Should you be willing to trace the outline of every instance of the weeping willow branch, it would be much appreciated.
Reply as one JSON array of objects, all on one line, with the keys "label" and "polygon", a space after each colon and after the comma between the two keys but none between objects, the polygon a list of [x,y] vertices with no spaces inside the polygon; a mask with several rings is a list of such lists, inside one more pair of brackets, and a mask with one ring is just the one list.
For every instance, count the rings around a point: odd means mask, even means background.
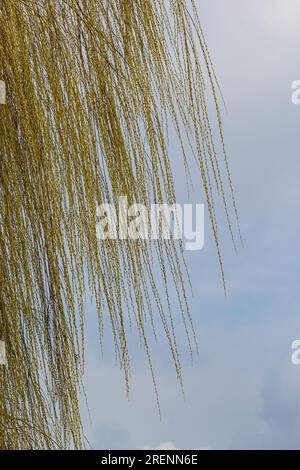
[{"label": "weeping willow branch", "polygon": [[[115,203],[120,195],[127,196],[129,203],[175,202],[175,191],[170,158],[168,154],[168,123],[172,123],[180,144],[187,175],[189,179],[189,153],[196,158],[204,192],[222,275],[224,281],[214,198],[219,195],[223,203],[229,229],[234,241],[234,233],[230,213],[237,219],[235,199],[225,149],[218,99],[218,86],[193,0],[0,0],[0,77],[6,84],[6,103],[0,109],[0,338],[6,345],[7,367],[0,366],[0,448],[80,448],[84,445],[78,400],[84,364],[84,305],[86,292],[91,292],[96,300],[101,342],[104,334],[104,315],[108,314],[117,357],[124,372],[127,392],[129,388],[130,358],[128,348],[128,330],[135,324],[145,349],[156,389],[146,323],[163,330],[172,355],[177,376],[181,381],[181,368],[169,295],[169,285],[175,285],[183,321],[191,351],[195,340],[184,281],[185,266],[181,248],[172,242],[110,241],[100,244],[96,236],[96,207],[103,202]],[[215,136],[223,150],[217,153],[207,103],[207,93],[212,99],[220,135]],[[153,257],[158,260],[161,278],[153,277]],[[159,285],[163,285],[164,294],[160,294]]]}]

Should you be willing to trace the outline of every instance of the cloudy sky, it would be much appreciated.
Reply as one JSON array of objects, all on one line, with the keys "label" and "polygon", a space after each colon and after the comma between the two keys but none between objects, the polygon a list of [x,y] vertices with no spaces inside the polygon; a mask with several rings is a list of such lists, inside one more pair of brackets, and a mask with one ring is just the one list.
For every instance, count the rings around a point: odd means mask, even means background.
[{"label": "cloudy sky", "polygon": [[[300,337],[300,251],[299,246],[300,224],[300,107],[291,103],[291,83],[300,78],[300,0],[197,0],[204,30],[228,109],[223,115],[227,144],[238,200],[245,246],[236,257],[224,228],[222,235],[229,298],[224,298],[213,242],[208,231],[204,250],[187,255],[195,295],[189,299],[199,343],[199,357],[190,364],[182,328],[178,324],[178,338],[182,345],[185,399],[178,385],[165,341],[159,341],[153,352],[154,365],[160,393],[162,420],[158,417],[151,379],[144,354],[134,340],[130,401],[126,399],[122,373],[115,365],[113,352],[108,343],[101,357],[98,344],[95,307],[91,305],[88,312],[88,345],[85,384],[92,423],[83,404],[87,436],[94,448],[166,448],[197,449],[300,448],[300,367],[291,364],[291,343]],[[181,181],[178,177],[179,194],[184,194]],[[197,190],[194,199],[203,203]]]}]

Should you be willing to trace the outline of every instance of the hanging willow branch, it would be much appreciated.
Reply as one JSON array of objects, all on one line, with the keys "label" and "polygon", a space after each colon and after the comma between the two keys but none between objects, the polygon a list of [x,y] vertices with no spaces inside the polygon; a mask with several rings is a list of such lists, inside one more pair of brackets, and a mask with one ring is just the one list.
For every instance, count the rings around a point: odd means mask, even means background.
[{"label": "hanging willow branch", "polygon": [[[175,193],[170,160],[167,149],[167,123],[171,121],[181,145],[187,176],[189,172],[187,152],[196,156],[223,277],[214,200],[218,193],[224,205],[231,234],[230,209],[237,216],[234,196],[225,150],[217,95],[218,87],[193,0],[0,0],[0,78],[6,83],[6,104],[0,106],[0,338],[6,345],[7,367],[0,366],[0,448],[80,448],[83,444],[78,398],[83,370],[84,342],[84,304],[86,291],[93,293],[97,303],[101,341],[104,333],[104,314],[108,314],[117,356],[124,371],[127,390],[130,365],[126,330],[136,324],[153,374],[146,322],[154,327],[160,321],[170,348],[179,381],[181,370],[168,291],[171,279],[175,286],[189,344],[193,348],[194,335],[184,284],[184,264],[181,249],[172,242],[106,241],[100,244],[96,237],[96,207],[103,202],[116,202],[120,195],[126,195],[130,203],[175,202]],[[223,154],[217,155],[206,105],[206,93],[212,96]],[[153,256],[158,260],[161,278],[153,277]],[[163,285],[163,296],[158,285]]]}]

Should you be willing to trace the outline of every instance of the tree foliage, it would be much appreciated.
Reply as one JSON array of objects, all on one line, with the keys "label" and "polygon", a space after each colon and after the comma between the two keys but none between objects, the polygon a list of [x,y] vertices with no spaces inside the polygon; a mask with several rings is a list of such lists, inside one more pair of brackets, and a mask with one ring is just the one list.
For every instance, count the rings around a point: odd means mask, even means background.
[{"label": "tree foliage", "polygon": [[[86,292],[92,292],[97,304],[100,341],[104,334],[104,314],[108,314],[117,357],[124,372],[127,390],[129,386],[128,330],[136,325],[148,358],[154,381],[146,322],[154,327],[160,322],[170,348],[179,380],[181,369],[168,290],[171,281],[176,289],[182,317],[191,349],[194,336],[184,283],[184,263],[181,247],[172,242],[111,241],[99,242],[96,237],[96,206],[104,202],[116,202],[119,195],[126,195],[130,203],[175,202],[175,191],[168,147],[168,122],[177,133],[188,179],[190,154],[196,158],[223,276],[214,199],[219,194],[225,208],[229,229],[233,235],[229,212],[236,214],[235,200],[225,151],[218,99],[218,86],[193,0],[0,0],[0,78],[6,82],[7,101],[0,109],[0,337],[6,343],[7,367],[0,367],[0,448],[79,448],[84,444],[78,401],[84,364],[84,305]],[[216,152],[206,99],[208,93],[212,98],[222,152]],[[160,279],[153,275],[153,258],[158,260]]]}]

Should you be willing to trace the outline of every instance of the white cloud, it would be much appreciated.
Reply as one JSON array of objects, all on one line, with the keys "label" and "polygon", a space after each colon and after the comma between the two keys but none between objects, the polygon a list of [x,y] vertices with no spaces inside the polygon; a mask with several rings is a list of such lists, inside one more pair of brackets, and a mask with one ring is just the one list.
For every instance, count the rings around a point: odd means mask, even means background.
[{"label": "white cloud", "polygon": [[152,447],[146,446],[142,449],[145,450],[180,450],[171,442],[165,442],[160,444],[156,447]]},{"label": "white cloud", "polygon": [[[181,450],[175,446],[176,445],[171,442],[160,443],[157,447],[152,447],[146,446],[142,449],[144,450]],[[209,446],[202,446],[204,447],[200,447],[197,449],[189,449],[192,450],[211,450],[213,449]]]},{"label": "white cloud", "polygon": [[299,23],[300,11],[300,0],[268,0],[262,6],[262,18],[265,23],[269,28],[291,35],[300,35]]}]

